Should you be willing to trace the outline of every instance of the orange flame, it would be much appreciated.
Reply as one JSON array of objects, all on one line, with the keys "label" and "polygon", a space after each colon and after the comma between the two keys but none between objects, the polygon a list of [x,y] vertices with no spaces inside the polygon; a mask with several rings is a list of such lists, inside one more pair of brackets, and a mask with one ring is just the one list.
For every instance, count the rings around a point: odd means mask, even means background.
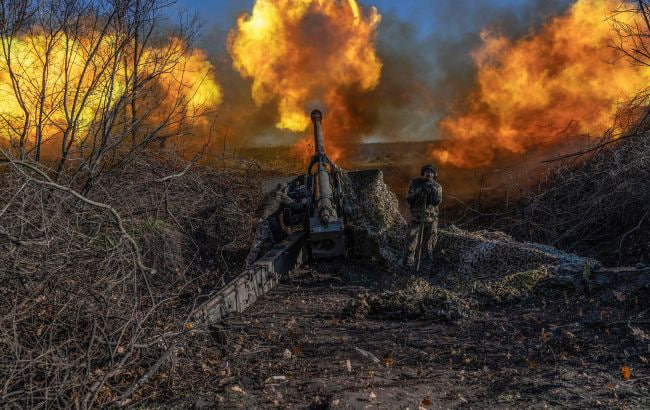
[{"label": "orange flame", "polygon": [[278,128],[298,132],[304,131],[310,126],[309,111],[317,103],[325,104],[329,114],[326,119],[327,149],[328,155],[333,156],[331,141],[343,142],[345,135],[351,131],[349,110],[346,104],[344,95],[351,90],[369,91],[375,88],[380,79],[382,64],[375,51],[375,37],[381,17],[374,7],[364,14],[356,0],[257,0],[250,15],[244,15],[239,18],[237,25],[229,34],[229,49],[235,69],[239,71],[243,77],[252,79],[252,96],[257,105],[272,102],[277,104],[279,118],[276,124]]},{"label": "orange flame", "polygon": [[[82,131],[86,131],[92,127],[98,114],[129,98],[129,89],[133,67],[125,64],[129,57],[115,50],[121,40],[110,34],[102,36],[90,31],[86,36],[71,38],[62,34],[48,38],[44,34],[24,35],[5,41],[0,57],[0,116],[3,120],[0,126],[0,138],[11,141],[24,127],[29,138],[33,139],[38,126],[42,129],[44,141],[55,138],[67,127],[73,126]],[[146,120],[157,121],[156,116],[175,115],[180,109],[192,115],[200,115],[208,109],[218,106],[222,99],[222,89],[213,77],[214,68],[201,50],[190,51],[182,41],[173,38],[165,45],[146,48],[140,51],[140,62],[138,70],[142,78],[152,75],[156,81],[144,82],[139,94],[140,102],[147,114]],[[70,124],[69,111],[78,93],[84,98],[77,98],[78,119],[74,118],[74,125]],[[43,120],[37,125],[36,120],[38,111],[43,111]],[[150,70],[159,70],[159,75],[153,76]]]},{"label": "orange flame", "polygon": [[[490,33],[483,33],[483,46],[472,55],[478,68],[477,85],[462,108],[442,121],[440,127],[443,137],[447,139],[445,149],[433,149],[432,154],[438,161],[460,167],[489,166],[498,152],[519,154],[531,149],[553,145],[564,135],[573,134],[601,135],[611,126],[619,104],[647,86],[650,79],[650,68],[617,61],[618,53],[610,46],[614,33],[608,19],[621,3],[617,0],[578,0],[565,14],[550,21],[535,35],[515,41]],[[616,17],[632,25],[636,16],[625,13]]]},{"label": "orange flame", "polygon": [[[182,53],[178,59],[178,63],[173,65],[169,71],[162,74],[159,81],[161,87],[168,87],[168,90],[174,90],[181,95],[191,114],[199,114],[205,110],[215,108],[221,104],[223,97],[223,90],[214,77],[215,70],[206,53],[201,48]],[[178,40],[173,39],[167,47],[178,50],[185,50],[185,45]],[[171,104],[174,99],[174,93],[168,91],[165,96]],[[147,55],[152,50],[145,50],[146,61],[151,59]],[[200,121],[207,121],[204,117],[199,115]]]},{"label": "orange flame", "polygon": [[[306,137],[298,140],[289,150],[289,157],[303,163],[308,163],[314,155],[315,150],[314,145],[311,139]],[[326,153],[329,159],[335,163],[339,162],[343,155],[343,149],[337,146],[333,146],[328,149]]]},{"label": "orange flame", "polygon": [[301,138],[291,147],[289,153],[289,157],[292,158],[301,163],[307,163],[311,158],[314,154],[314,147],[312,142],[307,138]]}]

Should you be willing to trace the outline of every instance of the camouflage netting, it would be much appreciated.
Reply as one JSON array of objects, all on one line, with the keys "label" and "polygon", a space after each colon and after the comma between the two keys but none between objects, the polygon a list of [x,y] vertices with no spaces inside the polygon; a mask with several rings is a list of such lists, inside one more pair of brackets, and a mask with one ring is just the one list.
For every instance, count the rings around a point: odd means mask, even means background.
[{"label": "camouflage netting", "polygon": [[488,280],[476,280],[468,283],[465,279],[451,275],[445,278],[448,285],[455,281],[455,288],[462,292],[463,291],[468,292],[483,305],[496,304],[504,302],[515,302],[524,298],[532,292],[541,292],[546,293],[547,290],[553,290],[552,282],[547,268],[545,266],[533,270],[514,273],[500,278]]},{"label": "camouflage netting", "polygon": [[541,268],[539,266],[549,266],[554,274],[564,276],[582,273],[586,267],[591,270],[600,267],[600,263],[594,259],[582,257],[564,252],[550,246],[539,244],[518,242],[511,237],[501,232],[480,231],[474,232],[467,232],[452,225],[446,229],[440,229],[438,242],[434,256],[434,272],[445,273],[456,272],[463,275],[502,277],[509,274]]},{"label": "camouflage netting", "polygon": [[343,179],[346,198],[350,198],[356,209],[354,223],[358,228],[355,232],[355,239],[356,253],[366,257],[383,260],[388,266],[398,266],[400,262],[406,223],[399,211],[398,200],[396,196],[389,187],[385,184],[382,171],[378,170],[347,172]]},{"label": "camouflage netting", "polygon": [[646,116],[645,120],[631,137],[612,144],[614,137],[607,137],[598,143],[602,147],[579,158],[570,158],[556,164],[548,171],[548,175],[538,189],[531,192],[515,206],[494,209],[489,212],[504,215],[497,218],[480,218],[477,222],[483,226],[491,225],[496,229],[503,230],[516,237],[539,242],[552,243],[563,249],[595,257],[610,265],[633,265],[637,263],[650,263],[650,182],[650,117]]},{"label": "camouflage netting", "polygon": [[[501,232],[478,231],[470,232],[452,226],[439,230],[438,243],[434,251],[433,271],[430,278],[413,278],[403,281],[392,290],[374,295],[364,294],[352,301],[344,310],[344,316],[358,318],[371,317],[457,321],[480,314],[478,307],[486,305],[519,301],[533,293],[555,292],[558,283],[576,286],[594,270],[600,267],[599,261],[563,252],[553,247],[534,243],[522,243]],[[358,235],[357,242],[364,242],[367,250],[399,272],[407,221],[399,214],[397,198],[385,184],[381,171],[365,171],[348,174],[351,191],[345,191],[358,205],[360,212],[355,222],[365,236]]]},{"label": "camouflage netting", "polygon": [[[553,247],[540,244],[519,242],[504,233],[486,231],[468,232],[452,226],[439,231],[438,243],[434,252],[434,272],[443,274],[456,273],[467,276],[488,276],[499,278],[510,274],[548,267],[551,273],[562,276],[582,274],[585,268],[592,270],[601,266],[598,261],[563,252]],[[364,247],[363,255],[371,254],[388,265],[399,269],[403,250],[406,222],[399,212],[397,197],[384,182],[382,172],[378,170],[353,172],[346,174],[345,193],[358,208],[358,215],[354,223],[361,229],[357,233],[357,246]]]},{"label": "camouflage netting", "polygon": [[360,319],[368,317],[381,317],[385,319],[420,319],[439,320],[453,322],[468,318],[474,315],[476,311],[476,302],[470,298],[463,298],[448,290],[437,286],[432,286],[425,278],[412,278],[406,282],[404,286],[392,291],[387,291],[377,295],[364,294],[355,299],[344,308],[344,316]]}]

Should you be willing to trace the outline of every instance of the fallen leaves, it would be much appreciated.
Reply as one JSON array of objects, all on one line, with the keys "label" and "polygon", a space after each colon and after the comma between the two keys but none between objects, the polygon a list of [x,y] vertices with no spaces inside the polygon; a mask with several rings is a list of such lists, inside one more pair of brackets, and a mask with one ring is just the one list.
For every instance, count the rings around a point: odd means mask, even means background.
[{"label": "fallen leaves", "polygon": [[243,395],[245,395],[246,394],[244,390],[239,386],[238,385],[234,385],[229,388],[230,391]]},{"label": "fallen leaves", "polygon": [[223,378],[227,378],[231,377],[231,370],[230,365],[228,361],[226,361],[221,364],[221,368],[219,371],[219,376]]},{"label": "fallen leaves", "polygon": [[525,340],[526,338],[524,334],[520,329],[515,335],[514,338],[516,341],[520,341],[520,342]]},{"label": "fallen leaves", "polygon": [[265,380],[265,384],[270,385],[275,385],[287,382],[287,377],[285,376],[271,376]]},{"label": "fallen leaves", "polygon": [[631,376],[631,370],[629,366],[625,365],[621,367],[620,372],[623,379],[623,380],[627,381],[630,380]]},{"label": "fallen leaves", "polygon": [[563,335],[569,338],[574,339],[576,338],[575,334],[570,331],[566,330],[562,331],[562,333]]},{"label": "fallen leaves", "polygon": [[463,403],[468,403],[468,400],[462,396],[459,392],[451,391],[451,390],[446,393],[445,398],[445,399],[450,400],[457,400]]},{"label": "fallen leaves", "polygon": [[650,340],[650,336],[647,334],[641,329],[637,327],[629,326],[629,328],[632,334],[637,340],[642,341],[648,341]]},{"label": "fallen leaves", "polygon": [[627,299],[627,295],[625,293],[614,290],[613,293],[615,297],[619,302],[623,302]]},{"label": "fallen leaves", "polygon": [[383,357],[383,362],[385,366],[389,367],[393,365],[394,363],[394,361],[392,357],[392,352],[387,352]]}]

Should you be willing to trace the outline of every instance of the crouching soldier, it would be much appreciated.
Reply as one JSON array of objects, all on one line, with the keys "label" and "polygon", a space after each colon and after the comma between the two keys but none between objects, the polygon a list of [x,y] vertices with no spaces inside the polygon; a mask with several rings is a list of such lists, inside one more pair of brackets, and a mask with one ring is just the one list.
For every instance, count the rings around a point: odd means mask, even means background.
[{"label": "crouching soldier", "polygon": [[271,192],[267,193],[258,207],[254,215],[256,219],[255,234],[254,242],[245,261],[245,268],[250,268],[254,262],[258,259],[266,241],[270,239],[273,244],[279,239],[281,228],[279,220],[281,214],[284,208],[295,204],[294,200],[289,197],[288,192],[288,185],[285,183],[279,183]]},{"label": "crouching soldier", "polygon": [[433,165],[425,165],[421,170],[421,177],[411,180],[408,190],[407,199],[410,206],[411,216],[411,222],[409,228],[403,264],[407,270],[430,273],[432,266],[433,249],[437,240],[438,218],[438,206],[442,200],[442,186],[436,181],[437,171]]}]

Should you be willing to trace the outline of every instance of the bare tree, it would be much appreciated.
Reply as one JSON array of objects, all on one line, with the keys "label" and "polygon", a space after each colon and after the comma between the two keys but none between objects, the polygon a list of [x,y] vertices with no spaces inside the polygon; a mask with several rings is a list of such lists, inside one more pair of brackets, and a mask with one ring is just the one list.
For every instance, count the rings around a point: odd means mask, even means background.
[{"label": "bare tree", "polygon": [[5,89],[7,105],[0,109],[0,134],[3,140],[8,140],[16,159],[42,161],[46,151],[49,160],[56,159],[56,181],[68,175],[83,185],[82,192],[89,192],[100,174],[115,165],[128,160],[157,141],[161,142],[189,133],[195,117],[204,114],[208,107],[197,107],[193,100],[198,85],[188,86],[184,75],[191,51],[190,46],[195,35],[196,25],[193,19],[174,28],[164,24],[165,12],[172,2],[161,0],[40,0],[3,2],[0,6],[0,23],[5,29],[0,32],[2,51],[0,70],[7,74],[10,90]]},{"label": "bare tree", "polygon": [[190,320],[202,288],[215,278],[197,267],[199,247],[192,238],[198,229],[197,216],[206,209],[233,210],[234,216],[213,229],[231,229],[222,234],[240,242],[248,239],[240,226],[250,199],[233,204],[232,189],[242,182],[236,175],[208,170],[193,172],[199,166],[165,154],[160,147],[191,132],[194,123],[211,107],[195,96],[210,73],[204,70],[196,74],[191,46],[196,32],[195,20],[181,17],[175,26],[168,23],[173,0],[0,0],[0,257],[0,404],[17,407],[64,407],[85,408],[125,404],[149,384],[159,381],[158,370],[168,366],[190,330],[182,325]]},{"label": "bare tree", "polygon": [[631,1],[623,1],[617,9],[612,11],[612,14],[609,20],[615,35],[612,41],[612,46],[620,52],[622,56],[626,57],[634,63],[647,66],[650,65],[650,3],[646,0],[637,0]]}]

